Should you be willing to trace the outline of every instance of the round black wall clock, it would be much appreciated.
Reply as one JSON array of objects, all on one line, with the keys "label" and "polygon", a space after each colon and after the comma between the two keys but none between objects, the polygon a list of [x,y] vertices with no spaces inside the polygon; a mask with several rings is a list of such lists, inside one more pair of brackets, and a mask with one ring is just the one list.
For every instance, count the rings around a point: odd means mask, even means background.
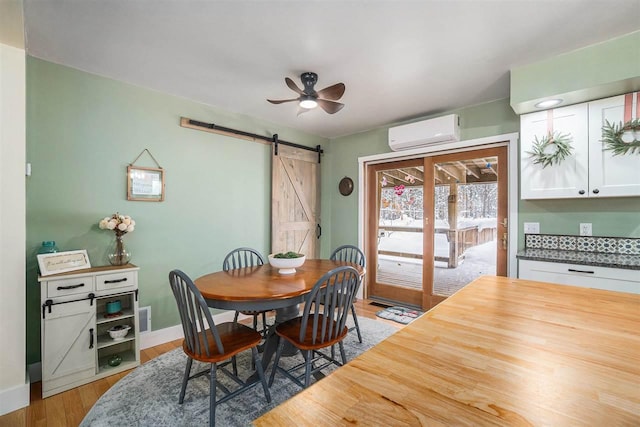
[{"label": "round black wall clock", "polygon": [[348,177],[344,177],[340,182],[338,188],[339,186],[339,191],[343,196],[347,196],[351,194],[353,190],[354,187],[352,179]]}]

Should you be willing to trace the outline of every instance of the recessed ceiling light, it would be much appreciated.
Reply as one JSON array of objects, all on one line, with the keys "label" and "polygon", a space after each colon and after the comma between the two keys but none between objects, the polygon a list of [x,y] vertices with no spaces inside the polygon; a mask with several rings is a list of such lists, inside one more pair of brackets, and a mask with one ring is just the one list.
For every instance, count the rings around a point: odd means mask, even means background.
[{"label": "recessed ceiling light", "polygon": [[535,104],[536,109],[537,108],[549,108],[558,105],[564,101],[561,99],[551,99],[547,100],[541,101]]}]

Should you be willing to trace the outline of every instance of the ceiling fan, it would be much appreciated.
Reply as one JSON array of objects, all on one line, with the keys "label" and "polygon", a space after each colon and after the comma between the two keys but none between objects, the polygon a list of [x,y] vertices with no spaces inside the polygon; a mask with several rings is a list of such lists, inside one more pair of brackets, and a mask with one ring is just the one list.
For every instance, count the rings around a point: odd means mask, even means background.
[{"label": "ceiling fan", "polygon": [[285,81],[288,87],[301,96],[292,99],[278,100],[267,99],[268,102],[275,104],[297,101],[300,108],[298,114],[306,112],[319,105],[326,113],[333,114],[341,110],[345,105],[335,101],[339,100],[345,92],[345,85],[342,83],[338,83],[321,90],[317,91],[313,88],[317,82],[317,74],[312,72],[304,72],[300,77],[305,89],[301,89],[289,78],[285,76]]}]

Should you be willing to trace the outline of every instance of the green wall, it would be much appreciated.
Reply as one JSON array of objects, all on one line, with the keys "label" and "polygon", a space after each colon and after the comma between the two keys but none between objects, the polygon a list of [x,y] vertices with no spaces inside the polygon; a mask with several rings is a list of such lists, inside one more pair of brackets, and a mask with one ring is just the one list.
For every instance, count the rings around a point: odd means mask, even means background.
[{"label": "green wall", "polygon": [[[270,148],[265,145],[179,127],[179,118],[183,116],[266,135],[278,133],[281,139],[313,146],[321,144],[325,151],[322,161],[321,255],[327,257],[332,248],[345,243],[357,243],[358,157],[389,152],[386,127],[328,141],[276,125],[190,101],[93,75],[29,57],[27,63],[27,161],[33,165],[33,174],[27,181],[27,363],[39,361],[39,295],[35,253],[42,240],[55,240],[61,250],[87,249],[93,266],[106,264],[106,249],[113,237],[112,233],[97,228],[98,220],[117,211],[131,215],[137,222],[136,230],[124,239],[133,253],[132,262],[140,266],[140,306],[151,305],[153,330],[179,324],[167,283],[167,272],[179,267],[193,277],[219,269],[224,255],[233,247],[250,245],[267,254],[270,244]],[[594,235],[640,237],[640,197],[588,200],[519,201],[519,229],[522,234],[522,222],[540,222],[542,233],[577,234],[579,222],[592,222]],[[461,118],[461,139],[466,140],[519,131],[519,119],[506,99],[437,114],[457,113]],[[147,147],[166,171],[166,201],[161,203],[131,202],[126,200],[125,168]],[[542,72],[533,75],[526,97],[533,98],[549,95],[545,81],[554,80]],[[347,198],[338,193],[338,183],[343,176],[350,176],[357,187]],[[597,71],[605,81],[612,81],[616,69],[603,67]],[[567,64],[578,80],[584,67],[577,58],[578,64]],[[559,93],[575,90],[570,79],[566,86],[553,87]],[[614,56],[626,54],[623,48],[614,43]],[[149,157],[144,156],[142,166],[154,166]]]},{"label": "green wall", "polygon": [[519,114],[537,110],[533,105],[538,101],[547,98],[560,98],[564,100],[563,106],[630,92],[640,89],[640,30],[604,42],[592,45],[534,63],[511,69],[511,105]]},{"label": "green wall", "polygon": [[[388,145],[388,127],[384,127],[365,132],[336,139],[331,142],[333,182],[330,187],[331,195],[332,217],[331,240],[334,246],[348,243],[355,244],[358,238],[358,157],[391,152]],[[458,114],[461,122],[461,139],[466,140],[514,132],[519,131],[519,120],[509,105],[508,98],[488,103],[450,111],[436,115]],[[340,195],[337,188],[339,180],[346,175],[354,180],[355,191],[348,197]],[[431,118],[435,116],[422,117],[420,120]]]},{"label": "green wall", "polygon": [[[179,268],[194,278],[220,269],[224,255],[237,246],[253,246],[266,255],[270,247],[270,146],[179,127],[179,120],[183,116],[264,135],[278,133],[281,139],[311,146],[328,146],[329,141],[279,126],[196,103],[29,57],[27,63],[27,161],[32,164],[32,174],[27,180],[27,363],[40,360],[40,296],[35,253],[43,240],[55,240],[60,250],[87,249],[92,266],[107,265],[106,249],[114,237],[112,232],[98,229],[97,222],[116,211],[133,216],[137,230],[125,236],[125,242],[133,255],[131,262],[139,266],[140,305],[152,307],[152,325],[155,330],[178,324],[179,320],[169,288],[167,276],[170,269]],[[166,171],[166,201],[159,203],[126,201],[126,168],[146,147]],[[156,166],[146,153],[136,165]],[[321,165],[323,178],[330,163],[328,154]],[[330,246],[326,233],[321,243],[325,254]],[[325,210],[331,207],[324,201]]]},{"label": "green wall", "polygon": [[[533,201],[519,200],[518,208],[519,220],[519,247],[523,246],[523,222],[540,222],[541,233],[560,234],[578,234],[579,222],[589,222],[593,224],[593,234],[601,236],[630,237],[640,237],[640,196],[630,198],[610,198],[590,200],[579,199],[563,200],[543,200]],[[332,216],[331,241],[334,246],[347,243],[357,243],[358,235],[357,211],[358,207],[358,157],[390,152],[387,141],[388,126],[370,131],[335,139],[331,143],[331,150],[333,157],[332,169],[331,196]],[[461,139],[466,140],[514,132],[519,132],[519,118],[510,107],[508,98],[488,103],[439,114],[457,113],[461,119]],[[345,176],[352,177],[356,190],[348,197],[341,196],[337,189],[338,181]]]}]

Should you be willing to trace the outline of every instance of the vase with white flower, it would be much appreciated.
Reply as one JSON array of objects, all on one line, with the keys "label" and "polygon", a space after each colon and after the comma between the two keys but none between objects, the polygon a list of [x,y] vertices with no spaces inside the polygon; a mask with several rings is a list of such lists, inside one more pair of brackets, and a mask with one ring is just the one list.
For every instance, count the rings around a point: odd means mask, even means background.
[{"label": "vase with white flower", "polygon": [[125,265],[131,260],[131,254],[124,245],[123,236],[128,233],[134,231],[135,227],[135,221],[129,216],[116,213],[108,217],[103,218],[98,224],[100,229],[112,230],[115,234],[115,239],[109,249],[108,256],[110,264],[115,265]]}]

